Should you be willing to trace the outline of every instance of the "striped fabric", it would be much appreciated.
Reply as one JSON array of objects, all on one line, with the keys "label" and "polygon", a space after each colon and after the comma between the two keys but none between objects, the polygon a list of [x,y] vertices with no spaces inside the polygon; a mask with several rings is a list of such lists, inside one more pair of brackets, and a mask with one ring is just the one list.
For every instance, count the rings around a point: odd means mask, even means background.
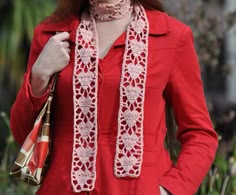
[{"label": "striped fabric", "polygon": [[49,164],[49,160],[50,138],[50,114],[54,88],[55,88],[56,79],[55,77],[53,86],[50,94],[46,102],[38,116],[34,124],[33,128],[25,140],[10,171],[10,175],[27,183],[31,185],[40,185],[46,173]]}]

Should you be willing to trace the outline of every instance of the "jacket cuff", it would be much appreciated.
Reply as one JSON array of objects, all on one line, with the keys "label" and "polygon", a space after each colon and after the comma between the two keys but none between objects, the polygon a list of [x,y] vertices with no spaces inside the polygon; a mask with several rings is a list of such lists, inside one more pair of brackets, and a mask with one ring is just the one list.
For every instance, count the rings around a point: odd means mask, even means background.
[{"label": "jacket cuff", "polygon": [[33,110],[37,111],[41,109],[44,103],[46,102],[49,95],[50,91],[52,87],[53,80],[53,78],[50,82],[48,86],[48,89],[40,96],[35,96],[32,91],[32,88],[30,82],[30,73],[26,75],[25,84],[24,83],[25,87],[24,85],[25,88],[26,96],[30,101],[32,105],[33,109]]},{"label": "jacket cuff", "polygon": [[195,192],[189,189],[193,189],[193,187],[190,188],[189,186],[182,186],[182,184],[184,184],[188,185],[188,182],[185,182],[181,184],[182,183],[178,182],[178,178],[177,178],[173,175],[164,175],[159,178],[159,185],[166,189],[171,195],[194,195]]}]

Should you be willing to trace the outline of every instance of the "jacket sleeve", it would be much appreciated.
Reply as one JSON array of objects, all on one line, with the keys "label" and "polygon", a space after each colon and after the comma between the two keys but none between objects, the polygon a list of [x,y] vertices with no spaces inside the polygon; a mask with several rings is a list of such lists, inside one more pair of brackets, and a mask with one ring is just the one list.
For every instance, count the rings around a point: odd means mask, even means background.
[{"label": "jacket sleeve", "polygon": [[173,107],[175,118],[178,127],[177,138],[181,144],[181,150],[176,163],[171,169],[162,176],[161,176],[159,184],[165,188],[174,195],[193,195],[197,190],[208,171],[214,159],[218,143],[218,137],[212,126],[205,100],[202,81],[201,80],[199,65],[193,43],[193,37],[190,28],[186,26],[177,45],[175,58],[166,89],[166,94],[167,100]]},{"label": "jacket sleeve", "polygon": [[30,53],[26,72],[24,75],[24,80],[22,85],[18,93],[15,101],[11,109],[10,116],[10,124],[11,130],[16,141],[21,145],[22,145],[26,137],[29,133],[33,126],[35,120],[42,106],[47,99],[47,98],[49,94],[49,89],[40,97],[35,97],[32,93],[30,83],[30,77],[31,69],[33,65],[38,57],[42,49],[40,45],[40,28],[41,27],[37,26],[34,31],[34,34],[33,39],[31,45]]}]

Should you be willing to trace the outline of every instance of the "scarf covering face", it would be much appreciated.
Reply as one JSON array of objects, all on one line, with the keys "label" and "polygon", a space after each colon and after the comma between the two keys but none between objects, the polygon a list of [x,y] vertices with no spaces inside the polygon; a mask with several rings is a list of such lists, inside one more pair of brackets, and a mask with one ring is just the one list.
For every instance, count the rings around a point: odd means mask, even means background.
[{"label": "scarf covering face", "polygon": [[[130,177],[137,177],[140,175],[143,155],[143,123],[145,87],[146,80],[148,53],[148,45],[149,23],[144,8],[140,5],[134,5],[132,9],[134,11],[134,15],[127,29],[126,43],[122,67],[122,72],[120,84],[120,98],[118,120],[118,130],[116,142],[116,151],[114,165],[114,174],[117,178]],[[81,21],[77,29],[76,37],[75,58],[75,63],[73,77],[73,91],[74,113],[74,137],[72,163],[71,176],[71,181],[74,192],[89,191],[93,190],[95,185],[96,175],[97,133],[98,135],[97,113],[97,105],[98,99],[97,95],[98,89],[98,38],[93,10],[89,15],[83,14]]]}]

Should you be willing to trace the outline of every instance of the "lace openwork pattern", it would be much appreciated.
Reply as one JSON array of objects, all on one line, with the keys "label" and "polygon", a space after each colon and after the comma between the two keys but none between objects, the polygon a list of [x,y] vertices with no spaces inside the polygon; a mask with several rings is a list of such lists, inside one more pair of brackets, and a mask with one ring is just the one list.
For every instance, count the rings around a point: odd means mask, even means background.
[{"label": "lace openwork pattern", "polygon": [[[134,6],[134,16],[131,21],[127,30],[126,46],[124,56],[122,68],[122,75],[120,85],[120,104],[118,120],[118,129],[114,167],[114,173],[116,177],[138,177],[140,173],[141,169],[143,150],[143,123],[145,88],[148,59],[148,37],[149,29],[148,20],[143,6]],[[97,117],[98,65],[98,39],[95,20],[92,13],[91,16],[83,15],[76,34],[75,61],[73,80],[74,121],[74,138],[72,164],[71,179],[72,185],[75,192],[91,191],[94,187],[96,176],[97,133],[98,135]]]},{"label": "lace openwork pattern", "polygon": [[116,19],[120,19],[126,16],[132,12],[133,11],[133,7],[131,1],[129,0],[118,0],[114,3],[110,3],[98,2],[98,0],[89,0],[90,2],[91,7],[91,11],[94,17],[99,20],[102,21],[110,21]]},{"label": "lace openwork pattern", "polygon": [[128,28],[127,33],[126,48],[123,61],[123,66],[120,87],[120,104],[118,120],[118,129],[115,162],[114,172],[117,177],[138,177],[140,173],[141,169],[143,150],[143,116],[144,104],[145,88],[147,68],[148,52],[148,35],[149,27],[145,10],[141,7],[135,7],[136,11],[136,15]]},{"label": "lace openwork pattern", "polygon": [[97,82],[98,68],[98,51],[96,27],[95,21],[86,15],[84,15],[77,30],[76,37],[75,60],[73,79],[73,90],[74,112],[74,142],[73,147],[72,170],[71,175],[72,185],[75,192],[87,191],[91,191],[94,187],[96,175],[96,171],[95,167],[96,163],[97,141],[97,96],[98,86]]}]

